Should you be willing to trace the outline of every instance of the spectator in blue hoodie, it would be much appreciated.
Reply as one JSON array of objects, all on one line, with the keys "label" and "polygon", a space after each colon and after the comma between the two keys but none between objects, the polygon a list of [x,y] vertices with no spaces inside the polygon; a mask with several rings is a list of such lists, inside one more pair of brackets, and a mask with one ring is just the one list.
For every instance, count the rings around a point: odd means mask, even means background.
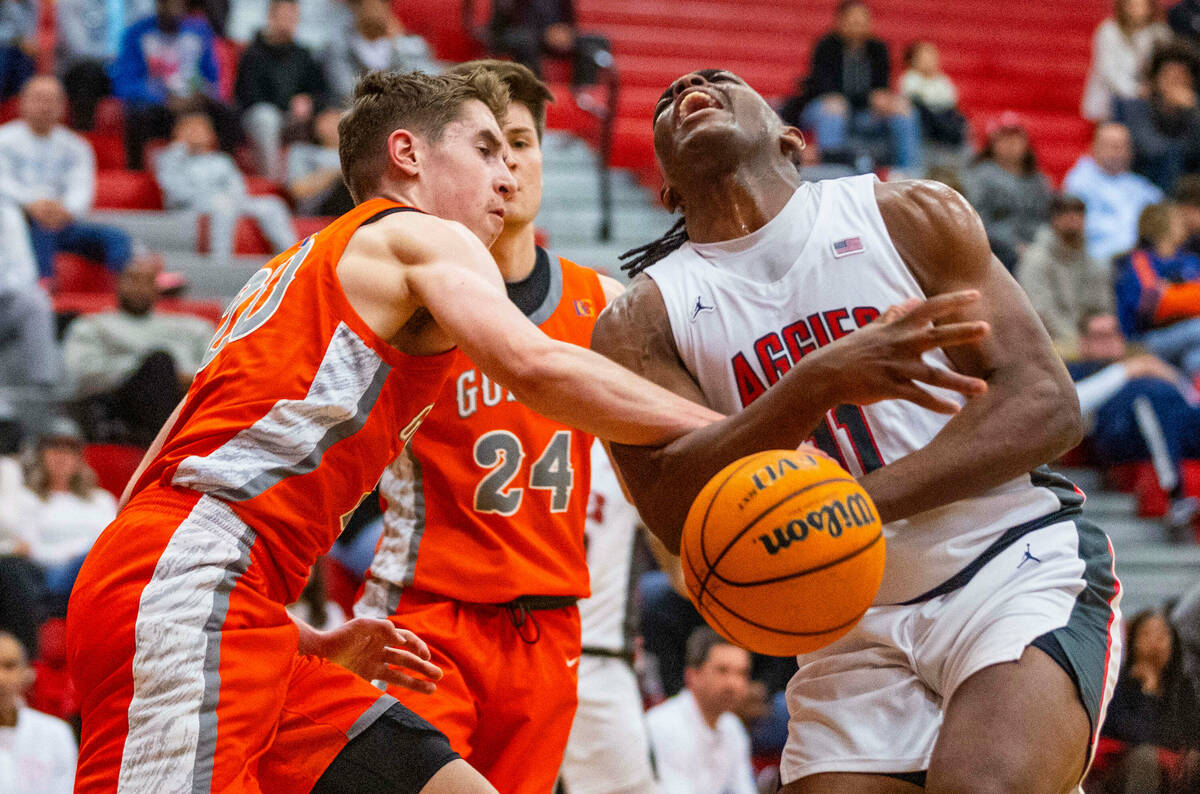
[{"label": "spectator in blue hoodie", "polygon": [[1188,233],[1178,208],[1166,202],[1146,207],[1141,215],[1138,228],[1139,247],[1118,261],[1118,273],[1115,284],[1118,313],[1123,332],[1160,358],[1180,368],[1193,380],[1200,376],[1200,258],[1182,248]]},{"label": "spectator in blue hoodie", "polygon": [[240,131],[235,112],[217,100],[218,70],[211,27],[203,19],[186,17],[186,0],[156,0],[156,14],[134,23],[123,33],[117,57],[109,70],[115,94],[126,104],[126,157],[129,168],[143,168],[143,148],[148,139],[169,137],[176,118],[188,113],[203,112],[212,119],[222,149],[231,152],[238,142]]}]

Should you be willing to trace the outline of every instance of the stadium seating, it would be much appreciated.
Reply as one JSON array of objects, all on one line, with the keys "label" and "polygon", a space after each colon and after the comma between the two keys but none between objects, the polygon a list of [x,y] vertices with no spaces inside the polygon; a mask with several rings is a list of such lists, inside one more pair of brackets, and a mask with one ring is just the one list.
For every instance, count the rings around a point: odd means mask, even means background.
[{"label": "stadium seating", "polygon": [[[892,47],[895,77],[899,77],[903,47],[916,38],[930,39],[941,47],[945,69],[960,87],[963,108],[979,129],[1002,110],[1015,110],[1025,115],[1042,164],[1054,179],[1060,179],[1086,144],[1090,126],[1079,118],[1079,104],[1087,69],[1092,30],[1112,10],[1108,0],[1062,0],[1049,4],[1000,4],[985,0],[871,0],[878,32]],[[580,27],[606,35],[612,42],[622,80],[622,94],[612,164],[632,168],[647,182],[656,181],[649,116],[654,101],[671,79],[691,69],[719,65],[734,70],[769,98],[778,100],[792,91],[797,78],[807,73],[811,44],[831,26],[835,0],[577,0]],[[438,0],[413,0],[400,9],[408,25],[429,39],[443,57],[462,58],[478,56],[459,24]],[[548,115],[549,126],[586,134],[590,124],[570,106],[566,85],[555,84],[560,103]]]}]

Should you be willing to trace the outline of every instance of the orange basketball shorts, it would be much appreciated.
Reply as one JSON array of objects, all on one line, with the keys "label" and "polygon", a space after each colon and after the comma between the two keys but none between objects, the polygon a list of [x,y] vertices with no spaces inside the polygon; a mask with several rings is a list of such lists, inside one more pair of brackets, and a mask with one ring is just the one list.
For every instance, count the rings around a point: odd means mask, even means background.
[{"label": "orange basketball shorts", "polygon": [[70,603],[67,624],[69,669],[81,697],[82,733],[75,790],[82,792],[220,791],[225,792],[308,791],[350,739],[372,725],[395,701],[349,671],[326,661],[297,653],[297,632],[269,578],[270,565],[253,532],[222,501],[182,489],[155,489],[136,498],[98,540],[80,572]]},{"label": "orange basketball shorts", "polygon": [[[581,634],[578,609],[574,606],[520,613],[502,606],[447,600],[409,588],[402,591],[391,619],[400,627],[413,631],[429,645],[433,661],[445,671],[435,693],[427,695],[392,687],[388,693],[445,733],[454,749],[504,794],[552,794],[576,711]],[[376,580],[368,580],[366,587],[391,588]]]}]

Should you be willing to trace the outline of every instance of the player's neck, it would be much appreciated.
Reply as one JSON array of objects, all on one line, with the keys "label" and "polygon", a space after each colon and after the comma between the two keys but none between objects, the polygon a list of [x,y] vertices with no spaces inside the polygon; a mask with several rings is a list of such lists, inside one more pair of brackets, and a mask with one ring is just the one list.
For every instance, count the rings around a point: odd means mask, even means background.
[{"label": "player's neck", "polygon": [[17,701],[12,701],[6,703],[0,704],[0,727],[14,727],[17,723],[19,710]]},{"label": "player's neck", "polygon": [[506,226],[489,250],[496,261],[503,279],[507,284],[521,281],[528,277],[533,270],[536,262],[536,251],[535,230],[532,222],[519,227],[513,228]]},{"label": "player's neck", "polygon": [[757,230],[775,217],[790,200],[801,180],[794,166],[787,162],[786,167],[770,167],[760,170],[743,169],[681,189],[689,239],[698,243],[718,242],[740,238]]}]

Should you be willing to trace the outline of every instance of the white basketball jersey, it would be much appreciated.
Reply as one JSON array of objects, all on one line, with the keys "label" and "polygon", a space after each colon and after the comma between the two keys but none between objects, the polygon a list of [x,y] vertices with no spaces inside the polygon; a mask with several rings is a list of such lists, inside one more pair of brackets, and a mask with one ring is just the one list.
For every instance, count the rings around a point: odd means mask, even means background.
[{"label": "white basketball jersey", "polygon": [[[679,354],[714,409],[729,414],[741,410],[771,386],[804,355],[867,324],[892,305],[925,295],[894,247],[876,202],[874,175],[802,184],[779,214],[760,229],[739,239],[711,244],[688,243],[647,270],[662,292]],[[1036,485],[1027,474],[977,497],[966,499],[885,526],[888,560],[877,604],[903,603],[937,588],[969,564],[1012,527],[1046,516],[1064,506],[1054,490]],[[828,413],[812,440],[858,477],[925,446],[950,418],[897,399],[866,406],[841,406]],[[948,367],[948,359],[938,350],[926,353],[926,362]]]},{"label": "white basketball jersey", "polygon": [[595,442],[592,448],[591,460],[592,469],[590,494],[585,529],[588,568],[591,584],[591,596],[578,603],[582,627],[582,644],[584,648],[594,648],[621,653],[630,652],[633,628],[632,595],[632,561],[634,544],[640,521],[637,511],[625,498],[602,444]]}]

